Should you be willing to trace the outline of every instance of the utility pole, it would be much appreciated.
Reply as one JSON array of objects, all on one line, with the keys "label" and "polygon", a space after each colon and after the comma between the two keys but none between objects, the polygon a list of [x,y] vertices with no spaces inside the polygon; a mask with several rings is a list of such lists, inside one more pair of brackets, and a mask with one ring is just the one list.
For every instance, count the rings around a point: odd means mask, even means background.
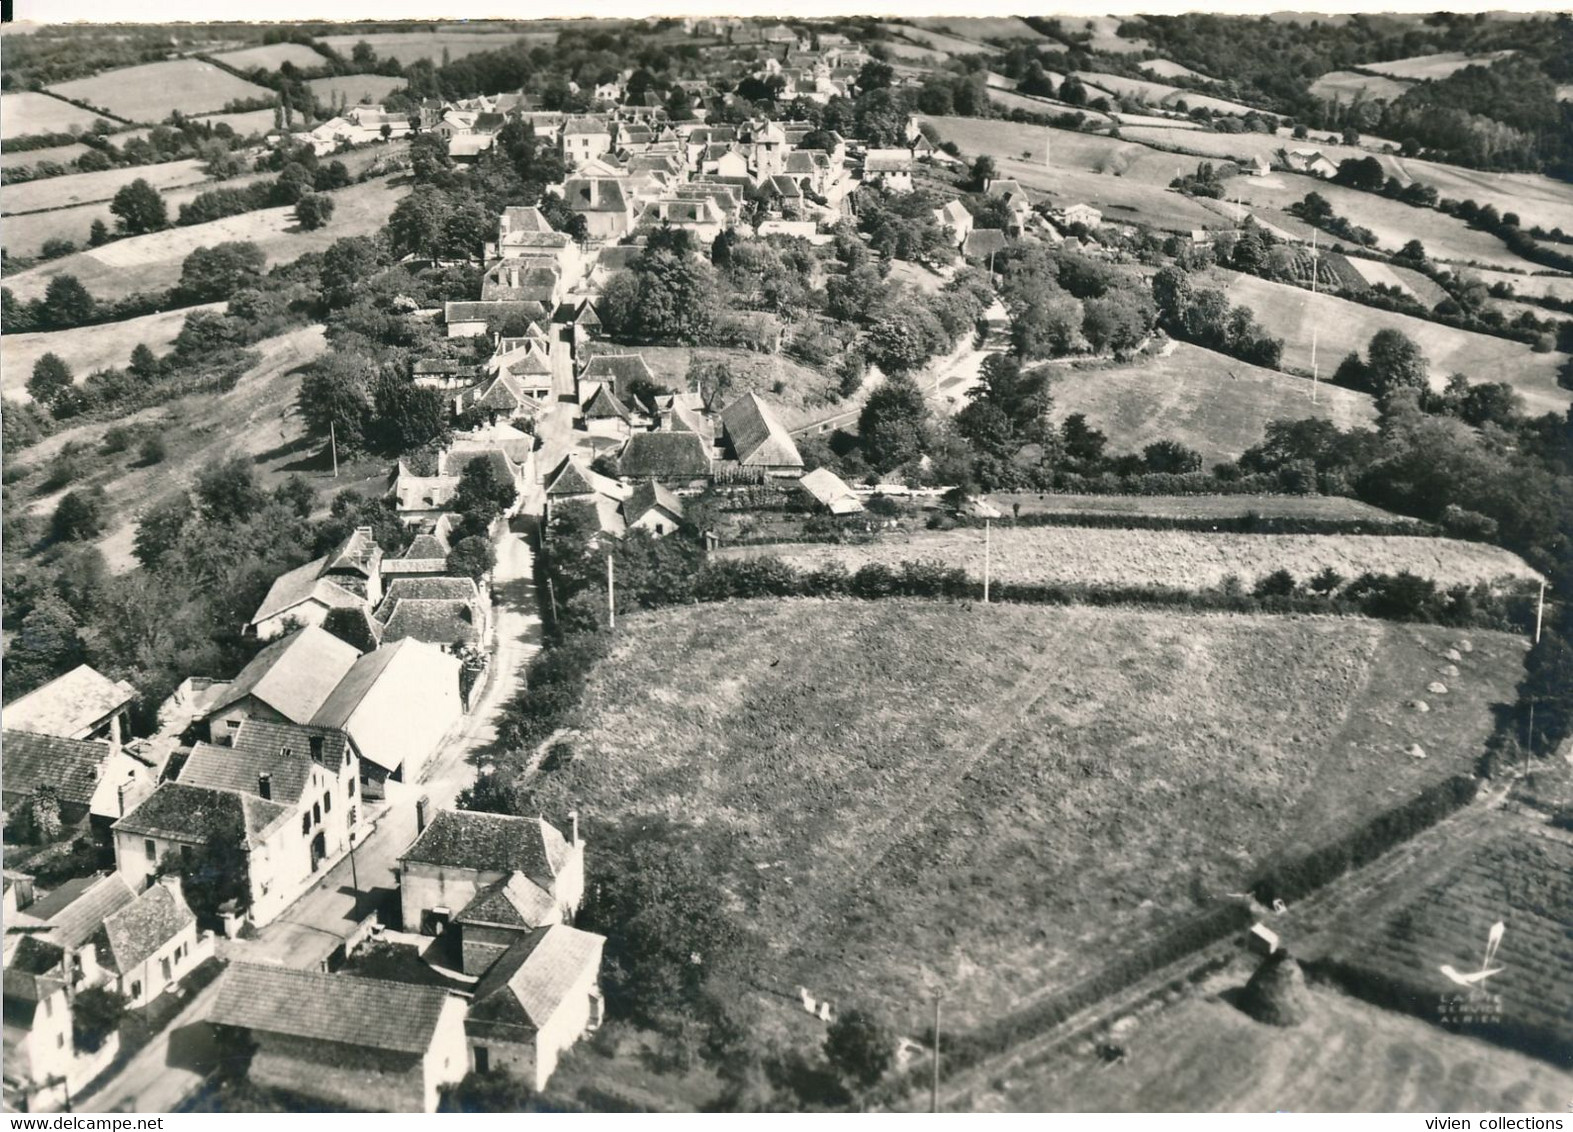
[{"label": "utility pole", "polygon": [[349,857],[352,870],[352,886],[359,894],[358,874],[355,855],[355,832],[352,826],[348,831],[349,851]]},{"label": "utility pole", "polygon": [[931,1093],[931,1112],[939,1113],[940,1048],[940,1026],[942,993],[936,991],[934,1003],[934,1034],[933,1067]]},{"label": "utility pole", "polygon": [[[1313,309],[1312,313],[1313,323],[1313,336],[1311,352],[1311,362],[1313,374],[1312,397],[1313,404],[1317,403],[1318,383],[1317,352],[1318,338],[1317,312]],[[1314,297],[1317,293],[1318,277],[1317,232],[1313,227],[1313,234],[1311,255],[1312,269],[1312,291]]]},{"label": "utility pole", "polygon": [[1541,637],[1543,619],[1544,599],[1547,584],[1543,578],[1540,583],[1536,617],[1534,643],[1539,644]]},{"label": "utility pole", "polygon": [[614,573],[614,561],[611,555],[607,556],[607,590],[608,624],[609,629],[615,629],[615,616],[614,593],[615,586]]},{"label": "utility pole", "polygon": [[553,627],[557,624],[558,618],[557,605],[555,597],[555,592],[554,579],[549,577],[547,580],[549,597]]},{"label": "utility pole", "polygon": [[990,517],[985,517],[985,549],[983,603],[987,604],[990,599],[991,536],[991,521]]},{"label": "utility pole", "polygon": [[335,423],[330,420],[330,444],[332,453],[333,473],[334,478],[338,478],[338,463],[336,449],[336,434]]}]

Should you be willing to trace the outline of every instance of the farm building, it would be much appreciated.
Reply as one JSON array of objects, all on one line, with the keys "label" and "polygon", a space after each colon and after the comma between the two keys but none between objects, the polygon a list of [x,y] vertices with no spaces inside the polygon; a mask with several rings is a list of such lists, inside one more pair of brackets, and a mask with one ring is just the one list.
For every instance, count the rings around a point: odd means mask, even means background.
[{"label": "farm building", "polygon": [[84,663],[8,704],[3,711],[6,730],[52,735],[70,739],[107,739],[115,744],[129,739],[129,708],[137,696],[136,688],[124,681],[114,681]]},{"label": "farm building", "polygon": [[812,498],[816,505],[835,515],[848,515],[862,512],[864,508],[856,493],[842,480],[827,468],[818,468],[805,474],[799,482],[800,488]]},{"label": "farm building", "polygon": [[724,445],[728,456],[739,468],[774,476],[801,476],[803,460],[790,436],[773,411],[757,394],[749,393],[734,401],[721,412],[720,416]]}]

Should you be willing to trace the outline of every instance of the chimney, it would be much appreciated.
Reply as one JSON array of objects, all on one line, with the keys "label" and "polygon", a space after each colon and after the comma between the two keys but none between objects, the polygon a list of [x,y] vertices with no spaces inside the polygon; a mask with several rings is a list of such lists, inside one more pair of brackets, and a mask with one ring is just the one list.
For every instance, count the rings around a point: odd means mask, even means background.
[{"label": "chimney", "polygon": [[272,800],[271,774],[265,771],[258,774],[258,791],[261,797],[265,800]]},{"label": "chimney", "polygon": [[417,800],[415,809],[416,815],[417,835],[423,832],[427,825],[428,815],[429,798],[424,795]]},{"label": "chimney", "polygon": [[589,182],[589,204],[592,208],[598,206],[599,192],[599,181],[592,178]]},{"label": "chimney", "polygon": [[579,833],[579,815],[577,810],[569,812],[568,816],[570,821],[570,845],[577,846],[580,844]]}]

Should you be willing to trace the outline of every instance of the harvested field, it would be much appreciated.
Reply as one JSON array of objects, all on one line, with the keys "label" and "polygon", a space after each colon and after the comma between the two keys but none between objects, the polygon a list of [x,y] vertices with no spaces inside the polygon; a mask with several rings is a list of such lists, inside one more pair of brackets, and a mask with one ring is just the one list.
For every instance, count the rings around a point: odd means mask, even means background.
[{"label": "harvested field", "polygon": [[[1390,721],[1425,686],[1446,630],[1354,619],[1182,615],[1139,611],[936,603],[786,600],[666,609],[621,620],[612,655],[592,673],[571,755],[540,781],[537,797],[548,813],[578,807],[593,843],[596,822],[659,814],[723,829],[737,856],[722,878],[770,949],[759,979],[788,992],[799,983],[837,1001],[880,1001],[902,1034],[924,1026],[931,987],[944,982],[948,1020],[965,1030],[1112,961],[1125,944],[1208,909],[1282,855],[1328,842],[1437,780],[1470,769],[1492,725],[1489,705],[1511,696],[1523,653],[1516,636],[1475,634],[1484,675],[1431,714]],[[1423,742],[1432,757],[1418,763],[1402,752],[1405,743]]]},{"label": "harvested field", "polygon": [[969,40],[980,41],[991,39],[1030,41],[1040,47],[1049,46],[1057,42],[1033,28],[1020,17],[934,17],[912,19],[911,24],[927,30],[946,33]]},{"label": "harvested field", "polygon": [[[1218,586],[1234,575],[1248,587],[1277,569],[1286,569],[1302,582],[1329,567],[1351,580],[1363,573],[1409,572],[1435,581],[1441,586],[1500,582],[1507,586],[1540,576],[1512,552],[1484,544],[1417,536],[1284,535],[1049,527],[1012,529],[1004,526],[992,533],[992,574],[995,582],[1040,585],[1154,586],[1188,590]],[[905,561],[935,560],[965,569],[970,577],[982,580],[986,533],[976,528],[894,534],[859,544],[796,544],[733,548],[717,552],[725,557],[777,557],[802,570],[836,562],[853,571],[870,562],[894,567]]]},{"label": "harvested field", "polygon": [[211,56],[216,60],[242,72],[258,68],[266,70],[277,70],[287,62],[302,70],[307,71],[327,65],[327,59],[320,53],[305,44],[279,43],[241,49]]},{"label": "harvested field", "polygon": [[1154,115],[1133,114],[1118,110],[1115,115],[1121,126],[1141,126],[1167,128],[1200,130],[1202,127],[1200,123],[1178,118],[1168,118]]},{"label": "harvested field", "polygon": [[1363,354],[1372,336],[1385,326],[1398,329],[1420,344],[1428,359],[1432,386],[1440,391],[1452,373],[1462,373],[1474,381],[1508,381],[1523,396],[1531,413],[1564,412],[1573,398],[1573,393],[1557,385],[1557,371],[1567,357],[1555,352],[1539,354],[1523,343],[1456,329],[1405,315],[1382,311],[1347,300],[1249,276],[1224,273],[1231,278],[1226,288],[1231,301],[1251,307],[1257,319],[1272,335],[1284,339],[1284,364],[1309,372],[1313,328],[1319,331],[1319,364],[1329,374],[1347,353],[1357,350]]},{"label": "harvested field", "polygon": [[1429,308],[1434,308],[1448,298],[1446,290],[1421,272],[1353,255],[1344,260],[1367,284],[1395,287],[1422,302]]},{"label": "harvested field", "polygon": [[1185,519],[1225,519],[1255,515],[1263,517],[1390,524],[1394,526],[1412,526],[1414,521],[1348,497],[1340,496],[1233,495],[1191,496],[1136,496],[993,492],[985,497],[1007,513],[1018,505],[1022,516],[1039,514],[1117,516],[1122,515]]},{"label": "harvested field", "polygon": [[882,30],[897,38],[907,40],[942,56],[959,57],[978,54],[995,55],[1000,54],[1000,49],[978,41],[920,27],[891,23],[884,23],[879,25]]},{"label": "harvested field", "polygon": [[1358,98],[1370,101],[1393,101],[1400,97],[1413,84],[1384,76],[1362,74],[1351,71],[1333,71],[1322,74],[1309,88],[1312,95],[1326,101],[1337,99],[1349,103]]},{"label": "harvested field", "polygon": [[18,400],[29,400],[25,387],[35,361],[51,351],[65,361],[79,382],[94,370],[126,366],[134,346],[146,343],[155,353],[164,354],[183,327],[186,317],[195,310],[224,310],[225,303],[216,303],[164,312],[118,322],[54,332],[6,335],[0,358],[0,387],[5,397]]},{"label": "harvested field", "polygon": [[440,63],[445,51],[452,60],[479,52],[499,50],[526,38],[535,44],[555,42],[556,32],[525,35],[515,31],[500,30],[496,32],[453,31],[386,32],[363,35],[339,35],[319,37],[318,42],[325,44],[347,59],[358,42],[367,42],[381,59],[396,58],[405,64],[421,59],[428,59]]},{"label": "harvested field", "polygon": [[[1229,192],[1248,203],[1287,211],[1290,205],[1299,202],[1310,192],[1317,192],[1327,200],[1336,214],[1375,232],[1380,250],[1394,253],[1411,239],[1420,238],[1430,258],[1451,263],[1458,262],[1502,268],[1528,270],[1532,265],[1509,250],[1503,240],[1491,233],[1470,227],[1463,221],[1436,211],[1421,210],[1386,197],[1330,184],[1315,176],[1276,169],[1266,177],[1237,177],[1230,182]],[[1337,238],[1323,235],[1329,243]]]},{"label": "harvested field", "polygon": [[336,102],[341,95],[352,105],[364,102],[377,103],[388,97],[392,92],[404,89],[408,81],[402,77],[367,74],[357,74],[310,80],[306,84],[317,98],[326,102]]},{"label": "harvested field", "polygon": [[298,230],[292,207],[266,209],[203,224],[126,239],[61,258],[9,277],[6,283],[21,300],[42,296],[50,279],[59,274],[73,274],[99,299],[120,299],[133,292],[166,289],[178,280],[183,260],[193,249],[225,241],[246,240],[257,242],[266,253],[269,265],[290,262],[309,252],[321,251],[340,237],[368,235],[380,229],[408,188],[379,179],[332,192],[337,208],[330,224],[311,233]]},{"label": "harvested field", "polygon": [[1155,105],[1171,107],[1181,101],[1186,102],[1188,108],[1205,107],[1219,113],[1245,115],[1254,112],[1255,108],[1215,97],[1199,92],[1162,83],[1134,79],[1112,74],[1097,72],[1083,72],[1079,76],[1085,81],[1121,96],[1139,99]]},{"label": "harvested field", "polygon": [[1309,381],[1245,363],[1180,341],[1168,356],[1139,359],[1128,365],[1082,369],[1054,367],[1052,385],[1055,420],[1079,412],[1109,436],[1112,452],[1136,452],[1161,439],[1173,439],[1202,453],[1205,466],[1234,459],[1262,440],[1267,423],[1275,419],[1327,418],[1343,428],[1374,425],[1376,411],[1369,395],[1323,384],[1313,405]]},{"label": "harvested field", "polygon": [[1415,56],[1397,60],[1362,64],[1363,69],[1400,79],[1421,80],[1445,78],[1468,66],[1488,66],[1514,54],[1510,49],[1473,55],[1461,52],[1447,52]]},{"label": "harvested field", "polygon": [[89,150],[89,146],[79,143],[33,150],[8,150],[0,153],[0,168],[8,169],[36,165],[46,161],[62,165],[68,165],[81,155]]},{"label": "harvested field", "polygon": [[1287,136],[1253,132],[1234,134],[1226,134],[1204,129],[1181,129],[1170,127],[1133,127],[1121,131],[1127,141],[1148,143],[1168,149],[1173,149],[1202,158],[1247,161],[1257,156],[1276,162],[1279,149],[1313,146],[1337,162],[1347,157],[1363,157],[1372,155],[1368,150],[1316,141],[1296,142]]},{"label": "harvested field", "polygon": [[237,113],[206,115],[199,118],[202,122],[215,125],[226,124],[238,135],[244,137],[254,134],[265,134],[275,126],[274,110],[259,110]]},{"label": "harvested field", "polygon": [[1570,1086],[1568,1075],[1545,1063],[1471,1037],[1450,1034],[1429,1023],[1374,1007],[1325,986],[1311,986],[1311,1017],[1300,1027],[1285,1029],[1258,1024],[1221,996],[1244,984],[1252,967],[1242,961],[1208,982],[1201,992],[1146,1016],[1121,1039],[1129,1055],[1115,1070],[1105,1071],[1090,1049],[1070,1050],[971,1097],[976,1111],[1188,1112],[1551,1112],[1563,1106]]},{"label": "harvested field", "polygon": [[119,189],[141,178],[160,191],[210,181],[201,161],[193,159],[59,176],[43,180],[5,186],[2,212],[7,216],[111,200]]},{"label": "harvested field", "polygon": [[94,120],[101,116],[44,93],[28,92],[7,92],[0,96],[0,139],[58,133],[74,133],[90,128]]},{"label": "harvested field", "polygon": [[1166,59],[1155,59],[1138,62],[1137,66],[1141,69],[1162,79],[1169,79],[1184,77],[1205,81],[1210,81],[1208,76],[1176,62]]},{"label": "harvested field", "polygon": [[233,100],[272,99],[272,91],[239,78],[210,63],[184,58],[107,71],[88,78],[57,84],[52,89],[60,94],[93,106],[100,106],[129,121],[158,123],[175,110],[194,115],[220,111]]}]

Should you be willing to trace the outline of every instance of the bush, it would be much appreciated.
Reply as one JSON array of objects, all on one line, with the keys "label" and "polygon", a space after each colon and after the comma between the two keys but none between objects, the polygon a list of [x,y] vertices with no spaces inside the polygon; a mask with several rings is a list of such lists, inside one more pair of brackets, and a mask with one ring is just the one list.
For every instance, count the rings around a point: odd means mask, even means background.
[{"label": "bush", "polygon": [[155,465],[163,462],[167,454],[165,442],[161,435],[154,433],[145,438],[139,447],[139,461],[143,466]]}]

